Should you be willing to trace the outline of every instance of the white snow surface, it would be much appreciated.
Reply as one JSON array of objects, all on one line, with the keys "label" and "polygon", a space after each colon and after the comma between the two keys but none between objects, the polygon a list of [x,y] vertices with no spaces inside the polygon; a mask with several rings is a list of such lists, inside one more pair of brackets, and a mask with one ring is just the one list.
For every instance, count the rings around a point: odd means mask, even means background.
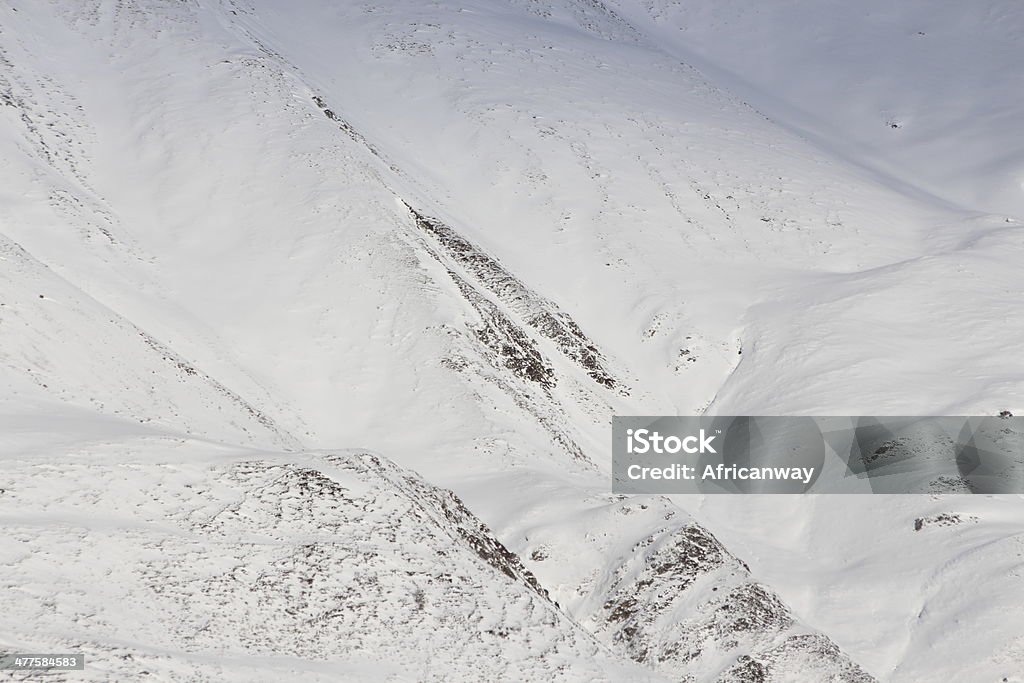
[{"label": "white snow surface", "polygon": [[[1009,0],[883,3],[618,0],[0,0],[0,590],[0,650],[83,650],[91,664],[76,680],[238,680],[638,680],[1024,681],[1024,517],[1021,496],[614,496],[609,493],[612,414],[981,414],[1024,411],[1024,232],[1024,8]],[[720,615],[734,597],[762,591],[770,613],[741,628]],[[479,543],[519,556],[511,575],[480,556]],[[685,548],[717,543],[713,561],[696,562]],[[450,499],[467,511],[446,517]]]}]

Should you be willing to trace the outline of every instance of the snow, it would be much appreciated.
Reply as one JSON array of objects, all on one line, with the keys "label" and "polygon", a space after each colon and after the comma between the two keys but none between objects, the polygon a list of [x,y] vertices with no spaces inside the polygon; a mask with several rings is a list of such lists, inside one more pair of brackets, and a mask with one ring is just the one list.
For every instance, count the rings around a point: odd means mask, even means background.
[{"label": "snow", "polygon": [[219,446],[173,436],[148,434],[90,443],[78,449],[8,460],[3,482],[5,502],[5,608],[2,620],[4,649],[62,649],[86,654],[85,680],[155,676],[162,680],[268,680],[276,676],[312,676],[316,680],[439,680],[462,678],[573,680],[654,680],[654,676],[615,658],[548,600],[533,578],[450,493],[439,491],[372,454],[353,452],[279,454]]},{"label": "snow", "polygon": [[[777,680],[855,680],[853,665],[884,681],[1015,679],[1024,660],[1024,632],[1012,609],[1021,590],[1021,497],[807,496],[616,497],[610,494],[610,416],[650,414],[980,414],[1022,409],[1022,192],[1019,10],[998,0],[935,8],[932,3],[695,2],[555,0],[333,3],[322,0],[50,1],[0,5],[0,457],[4,459],[0,516],[20,541],[0,541],[3,586],[33,585],[0,622],[4,648],[79,643],[100,663],[94,677],[138,674],[117,652],[136,656],[161,678],[250,679],[274,671],[333,679],[443,677],[430,652],[469,679],[480,665],[490,677],[636,678],[644,662],[674,678],[715,681],[749,654]],[[281,594],[258,606],[217,580],[230,564],[264,567],[301,547],[294,537],[278,549],[255,547],[245,534],[306,534],[334,523],[333,512],[270,514],[284,490],[240,524],[194,539],[191,523],[262,489],[232,468],[251,459],[268,473],[301,464],[364,496],[377,475],[341,476],[327,455],[369,452],[427,487],[451,489],[551,595],[548,603],[519,579],[506,581],[452,540],[466,595],[399,632],[401,652],[380,639],[404,601],[384,593],[367,627],[333,634],[370,639],[362,655],[279,615],[292,602]],[[702,629],[687,621],[731,590],[757,584],[787,618],[764,621],[738,650],[718,631],[695,664],[641,657]],[[650,576],[660,556],[692,528],[706,528],[740,569]],[[413,535],[369,549],[391,559],[374,574],[398,592],[397,565],[436,573],[435,539],[456,527],[424,522]],[[667,606],[649,594],[629,631],[608,616],[642,577],[695,588]],[[481,629],[447,622],[470,609],[489,625],[523,629],[514,645],[455,656]],[[375,518],[346,514],[338,538],[401,526],[402,508]],[[820,632],[843,651],[826,673],[807,669],[806,652],[831,648]],[[144,581],[146,567],[160,538],[169,544],[166,563]],[[200,606],[211,627],[172,619],[186,604]],[[780,644],[795,633],[822,639],[794,653]],[[327,592],[343,590],[348,575],[323,567]],[[179,592],[145,606],[164,579]]]}]

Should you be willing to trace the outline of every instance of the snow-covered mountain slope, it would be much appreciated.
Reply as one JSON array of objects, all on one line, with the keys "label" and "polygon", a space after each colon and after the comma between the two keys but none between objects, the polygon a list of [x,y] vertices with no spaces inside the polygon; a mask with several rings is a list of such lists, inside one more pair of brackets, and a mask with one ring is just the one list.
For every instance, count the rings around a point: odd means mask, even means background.
[{"label": "snow-covered mountain slope", "polygon": [[[329,479],[340,473],[312,451],[373,452],[455,493],[531,571],[558,609],[520,581],[407,622],[407,647],[451,655],[450,641],[488,647],[477,622],[450,623],[447,610],[476,609],[484,620],[522,629],[520,647],[493,675],[539,677],[525,651],[550,652],[545,671],[566,663],[566,678],[638,676],[634,659],[677,679],[860,680],[865,675],[905,681],[970,676],[972,662],[932,656],[934,644],[986,629],[1019,584],[1019,498],[972,502],[994,513],[899,564],[901,575],[929,577],[927,615],[916,593],[882,570],[906,541],[906,520],[938,515],[946,509],[926,498],[807,501],[625,498],[609,495],[608,437],[611,414],[994,412],[1021,406],[1019,231],[1015,217],[974,212],[1012,204],[1011,194],[949,193],[942,177],[909,178],[923,158],[859,151],[855,130],[835,133],[759,101],[722,74],[732,62],[688,59],[679,11],[652,3],[536,0],[440,2],[53,0],[0,6],[0,257],[0,376],[5,429],[50,432],[47,442],[80,454],[149,453],[128,423],[186,439],[184,458],[207,462],[209,494],[197,484],[118,519],[121,526],[185,523],[173,511],[233,500],[300,461]],[[215,678],[227,660],[184,657],[203,629],[139,613],[112,628],[149,628],[169,658],[161,674]],[[984,676],[1009,676],[1020,667],[1019,622],[984,642],[972,640]],[[9,487],[22,501],[68,463],[10,437],[2,447],[34,462]],[[278,623],[221,581],[214,594],[238,609],[209,619],[214,631],[243,639],[235,620]],[[375,552],[414,553],[421,568],[443,560],[406,549],[439,532],[434,526],[356,554],[387,587],[394,564],[374,564]],[[329,676],[368,674],[311,662],[328,656],[310,637],[308,650],[285,665]],[[306,627],[301,609],[278,629],[290,635],[240,646],[283,647]],[[458,546],[466,585],[487,585],[489,571]],[[148,492],[179,456],[140,466]],[[282,531],[265,510],[243,520],[270,538]],[[395,676],[432,676],[418,650]],[[290,518],[286,524],[330,527],[333,513]],[[252,476],[205,453],[261,463]],[[221,532],[236,545],[247,531],[229,514]],[[66,495],[102,498],[104,478]],[[65,575],[56,570],[37,590],[57,594]],[[607,664],[575,665],[607,647]],[[272,549],[251,549],[253,562],[273,562]],[[0,504],[7,517],[23,504],[6,494]],[[849,510],[864,508],[865,527],[853,529]],[[355,514],[337,536],[362,534]],[[751,69],[750,82],[767,91],[773,82]],[[349,473],[339,486],[360,488],[366,477]],[[112,648],[111,630],[83,630]],[[857,587],[836,597],[828,588],[841,580]],[[966,572],[975,580],[961,596],[952,593]],[[507,597],[523,608],[511,616],[498,605]],[[980,84],[972,103],[992,94]],[[696,561],[712,547],[716,562]]]},{"label": "snow-covered mountain slope", "polygon": [[738,0],[689,2],[610,0],[607,4],[626,16],[661,46],[701,69],[777,122],[810,137],[818,145],[900,183],[970,209],[1006,213],[1019,218],[1024,210],[1024,149],[1018,132],[1024,115],[1024,78],[1019,67],[1024,44],[1024,14],[1013,0],[975,3],[935,3],[913,0],[896,4],[873,0],[851,4],[836,0],[792,1],[755,4]]},{"label": "snow-covered mountain slope", "polygon": [[654,675],[611,654],[553,604],[535,579],[452,494],[435,488],[375,455],[354,452],[278,454],[220,446],[153,432],[114,439],[86,441],[77,449],[27,451],[7,460],[0,489],[4,500],[4,603],[1,644],[6,651],[67,650],[86,654],[86,680],[272,680],[299,676],[316,680],[654,680]]},{"label": "snow-covered mountain slope", "polygon": [[[768,119],[655,43],[600,3],[528,3],[524,10],[499,4],[348,6],[312,3],[298,16],[277,3],[238,5],[239,24],[285,56],[306,79],[340,95],[327,104],[380,148],[416,171],[416,192],[441,205],[437,212],[542,292],[570,307],[576,320],[610,354],[628,363],[635,385],[631,403],[654,412],[697,411],[718,395],[714,407],[722,413],[948,411],[993,413],[1000,399],[1013,402],[1013,390],[968,376],[944,405],[924,399],[944,392],[945,368],[968,356],[996,359],[1007,345],[1020,345],[1022,331],[1005,323],[1021,287],[1011,257],[1020,247],[1016,218],[970,214],[859,166],[850,157],[828,151]],[[914,396],[885,390],[894,362],[915,379]],[[859,333],[874,324],[886,328],[885,336]],[[997,336],[978,329],[984,324],[999,324]],[[856,384],[854,393],[834,390],[843,382]],[[784,376],[786,392],[775,389]]]},{"label": "snow-covered mountain slope", "polygon": [[707,524],[719,539],[748,562],[753,573],[778,591],[800,615],[826,631],[849,651],[858,653],[858,662],[884,680],[901,681],[963,680],[968,681],[1021,681],[1024,632],[1015,614],[1024,576],[1024,525],[1018,496],[915,495],[839,496],[840,502],[827,496],[741,497],[708,496],[704,501],[676,499]]},{"label": "snow-covered mountain slope", "polygon": [[1,282],[4,299],[1,303],[5,342],[0,353],[4,363],[7,393],[0,401],[6,406],[39,401],[41,414],[52,410],[53,400],[91,408],[100,413],[127,416],[141,423],[171,423],[196,436],[228,437],[232,442],[254,444],[277,444],[282,447],[296,446],[298,442],[275,425],[271,418],[184,359],[154,337],[90,297],[39,262],[17,244],[0,235]]},{"label": "snow-covered mountain slope", "polygon": [[[88,681],[156,676],[161,680],[267,680],[296,675],[328,680],[674,680],[787,681],[814,671],[817,680],[872,681],[825,637],[801,626],[770,590],[752,581],[748,569],[699,526],[661,500],[615,506],[621,515],[658,513],[664,523],[588,595],[608,595],[605,603],[570,610],[588,616],[583,626],[563,611],[531,572],[455,496],[375,455],[363,452],[269,452],[205,442],[112,417],[104,420],[51,405],[46,421],[16,414],[3,414],[5,464],[1,486],[5,607],[0,623],[0,647],[7,651],[68,650],[86,654]],[[562,550],[556,545],[531,557],[541,563]]]},{"label": "snow-covered mountain slope", "polygon": [[865,682],[875,680],[847,660],[826,637],[805,631],[773,592],[750,580],[749,568],[728,553],[715,538],[698,526],[693,524],[667,532],[655,532],[635,545],[624,563],[612,570],[602,593],[608,597],[593,619],[595,632],[607,634],[635,659],[670,674],[684,672],[683,680],[785,680],[797,677]]}]

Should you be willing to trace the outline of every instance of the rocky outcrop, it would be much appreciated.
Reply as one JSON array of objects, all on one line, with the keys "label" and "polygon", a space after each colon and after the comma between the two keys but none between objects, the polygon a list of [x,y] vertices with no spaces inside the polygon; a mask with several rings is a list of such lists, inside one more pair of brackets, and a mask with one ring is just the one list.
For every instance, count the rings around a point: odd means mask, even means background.
[{"label": "rocky outcrop", "polygon": [[601,609],[590,619],[594,629],[614,648],[632,658],[678,680],[694,682],[716,680],[738,683],[803,680],[863,683],[874,680],[849,659],[828,638],[802,627],[775,593],[754,580],[746,564],[729,553],[708,531],[692,523],[651,534],[638,542],[610,577]]},{"label": "rocky outcrop", "polygon": [[438,244],[442,251],[540,335],[552,341],[561,353],[569,360],[584,370],[592,380],[608,388],[616,388],[618,384],[606,367],[606,362],[599,350],[572,318],[553,303],[536,294],[506,269],[496,260],[439,219],[427,216],[406,204],[418,227]]}]

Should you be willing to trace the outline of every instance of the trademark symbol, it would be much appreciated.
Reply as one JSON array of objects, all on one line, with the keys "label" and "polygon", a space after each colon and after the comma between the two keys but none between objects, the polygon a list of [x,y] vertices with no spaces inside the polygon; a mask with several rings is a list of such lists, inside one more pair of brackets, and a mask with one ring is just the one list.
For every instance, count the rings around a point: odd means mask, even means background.
[{"label": "trademark symbol", "polygon": [[718,429],[715,430],[717,434],[722,434],[722,430]]}]

